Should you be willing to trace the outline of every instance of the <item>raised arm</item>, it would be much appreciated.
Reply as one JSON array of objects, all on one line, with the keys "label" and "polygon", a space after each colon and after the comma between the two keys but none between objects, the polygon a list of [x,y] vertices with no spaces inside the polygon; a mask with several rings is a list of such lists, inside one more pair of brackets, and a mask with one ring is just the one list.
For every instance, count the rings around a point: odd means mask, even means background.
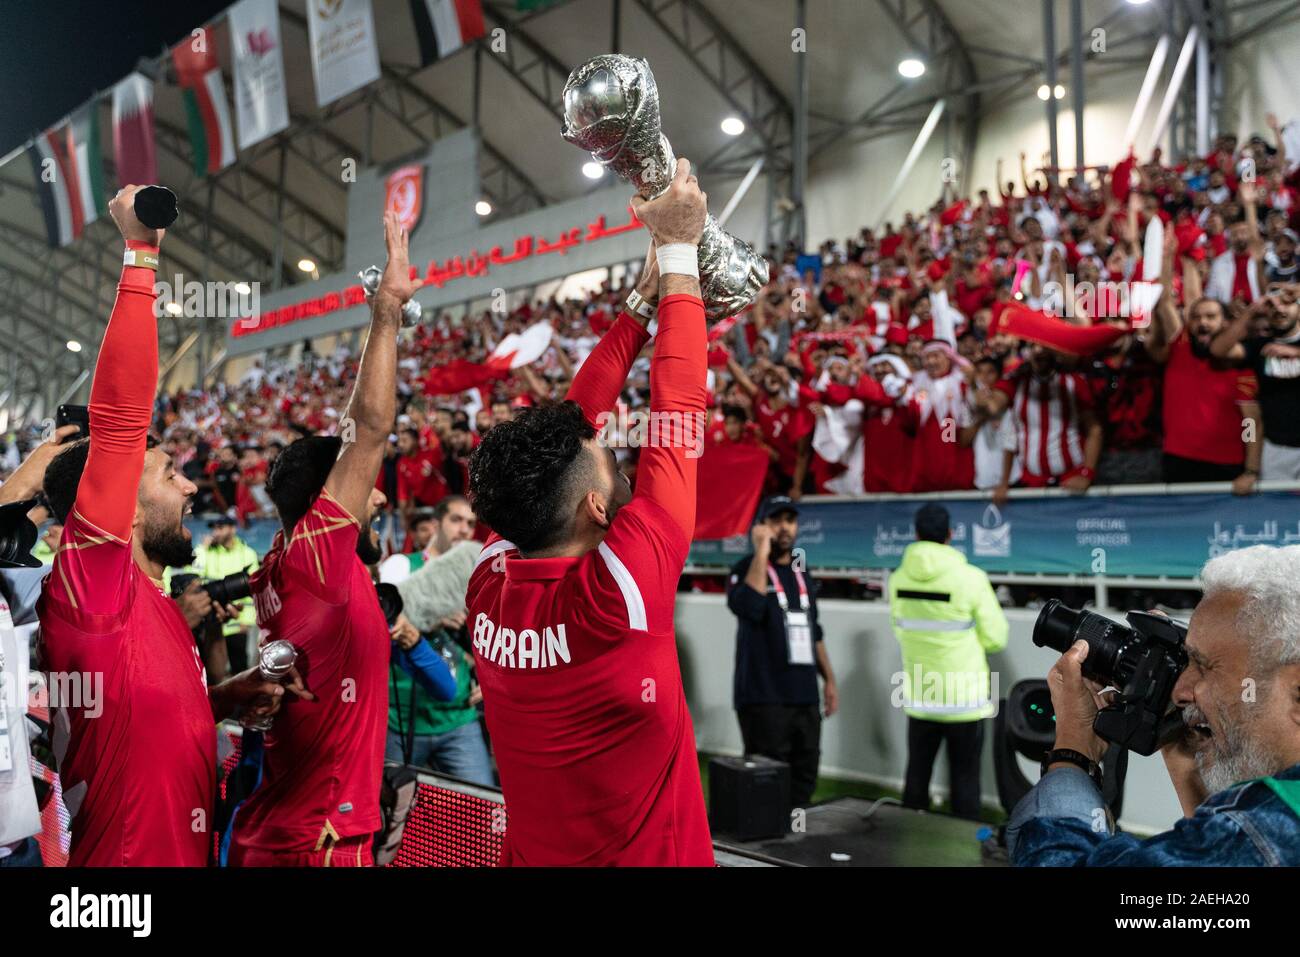
[{"label": "raised arm", "polygon": [[134,196],[142,187],[130,185],[121,189],[109,204],[109,211],[124,239],[127,248],[116,299],[98,356],[89,405],[91,432],[89,453],[74,507],[82,519],[124,542],[131,534],[159,371],[159,357],[154,287],[160,244],[165,231],[150,229],[139,222],[134,211]]},{"label": "raised arm", "polygon": [[414,294],[414,284],[410,277],[408,238],[395,213],[389,212],[383,217],[388,259],[379,287],[374,296],[368,336],[360,361],[352,395],[342,417],[343,449],[326,482],[325,488],[351,516],[359,518],[367,514],[368,502],[396,414],[397,333],[400,327],[402,306]]},{"label": "raised arm", "polygon": [[[694,251],[685,247],[698,246],[705,220],[707,197],[702,193],[686,159],[679,159],[674,181],[666,193],[654,200],[633,199],[638,217],[650,227],[660,254],[660,290],[659,327],[650,374],[650,409],[665,421],[680,422],[680,430],[669,429],[680,441],[659,428],[659,440],[644,448],[639,461],[636,495],[649,498],[667,511],[689,540],[694,534],[698,453],[690,438],[703,436],[706,404],[707,348],[704,311],[698,276],[689,273],[694,270]],[[674,271],[676,259],[690,260],[680,271]]]},{"label": "raised arm", "polygon": [[[625,384],[633,362],[649,339],[648,318],[632,315],[625,308],[584,362],[574,377],[565,399],[579,403],[587,420],[595,426],[599,416],[613,408]],[[636,285],[636,291],[653,308],[660,298],[658,270],[652,238],[644,267]]]}]

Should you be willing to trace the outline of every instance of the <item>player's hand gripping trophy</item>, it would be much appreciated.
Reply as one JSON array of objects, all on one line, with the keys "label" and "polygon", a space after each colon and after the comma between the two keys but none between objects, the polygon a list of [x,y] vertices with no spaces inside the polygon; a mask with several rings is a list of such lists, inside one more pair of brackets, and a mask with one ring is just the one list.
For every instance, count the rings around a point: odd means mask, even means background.
[{"label": "player's hand gripping trophy", "polygon": [[[601,55],[581,65],[571,73],[564,87],[564,139],[590,152],[595,161],[612,170],[646,198],[656,198],[670,186],[676,165],[675,153],[661,131],[658,93],[653,75],[644,60],[622,55]],[[767,262],[748,245],[725,231],[710,214],[698,247],[700,282],[707,320],[711,323],[737,313],[753,302],[768,279]]]}]

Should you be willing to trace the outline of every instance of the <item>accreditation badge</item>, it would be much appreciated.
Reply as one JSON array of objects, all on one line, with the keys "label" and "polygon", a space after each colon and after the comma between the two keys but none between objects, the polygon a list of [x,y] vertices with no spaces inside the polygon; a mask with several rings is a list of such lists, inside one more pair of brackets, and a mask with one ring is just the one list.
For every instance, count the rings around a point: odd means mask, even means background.
[{"label": "accreditation badge", "polygon": [[812,631],[807,612],[801,611],[788,611],[785,615],[785,621],[788,650],[788,664],[793,665],[815,665]]}]

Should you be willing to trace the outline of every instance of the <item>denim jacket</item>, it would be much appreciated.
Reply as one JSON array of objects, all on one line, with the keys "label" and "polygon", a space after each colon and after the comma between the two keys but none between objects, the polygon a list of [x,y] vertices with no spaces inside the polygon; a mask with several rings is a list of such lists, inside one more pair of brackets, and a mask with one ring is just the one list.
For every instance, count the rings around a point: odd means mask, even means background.
[{"label": "denim jacket", "polygon": [[1180,820],[1173,829],[1143,840],[1127,834],[1115,834],[1104,810],[1102,796],[1088,775],[1078,768],[1063,767],[1050,770],[1014,809],[1006,834],[1011,863],[1018,866],[1300,866],[1300,763],[1270,778],[1241,783],[1208,797],[1197,809],[1193,817]]}]

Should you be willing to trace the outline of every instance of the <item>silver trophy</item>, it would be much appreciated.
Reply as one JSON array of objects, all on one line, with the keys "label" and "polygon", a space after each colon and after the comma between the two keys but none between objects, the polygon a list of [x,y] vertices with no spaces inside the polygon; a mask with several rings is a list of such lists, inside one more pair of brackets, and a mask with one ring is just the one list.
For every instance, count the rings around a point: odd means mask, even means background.
[{"label": "silver trophy", "polygon": [[[599,56],[575,68],[564,86],[564,139],[588,151],[594,160],[614,172],[647,198],[655,198],[669,188],[677,163],[673,150],[661,131],[659,100],[654,78],[645,60],[617,54]],[[752,303],[768,279],[767,262],[746,243],[725,231],[711,215],[707,217],[698,251],[701,291],[708,321],[712,322],[734,315]]]},{"label": "silver trophy", "polygon": [[[297,653],[293,645],[286,640],[275,640],[264,645],[259,651],[259,673],[263,680],[278,683],[289,674],[296,661]],[[244,719],[241,723],[247,730],[266,731],[271,728],[273,719],[269,717]]]},{"label": "silver trophy", "polygon": [[[358,273],[368,304],[372,299],[379,287],[383,272],[379,267],[372,265]],[[402,328],[410,328],[418,324],[421,317],[422,311],[420,304],[413,299],[404,303],[402,309]]]}]

